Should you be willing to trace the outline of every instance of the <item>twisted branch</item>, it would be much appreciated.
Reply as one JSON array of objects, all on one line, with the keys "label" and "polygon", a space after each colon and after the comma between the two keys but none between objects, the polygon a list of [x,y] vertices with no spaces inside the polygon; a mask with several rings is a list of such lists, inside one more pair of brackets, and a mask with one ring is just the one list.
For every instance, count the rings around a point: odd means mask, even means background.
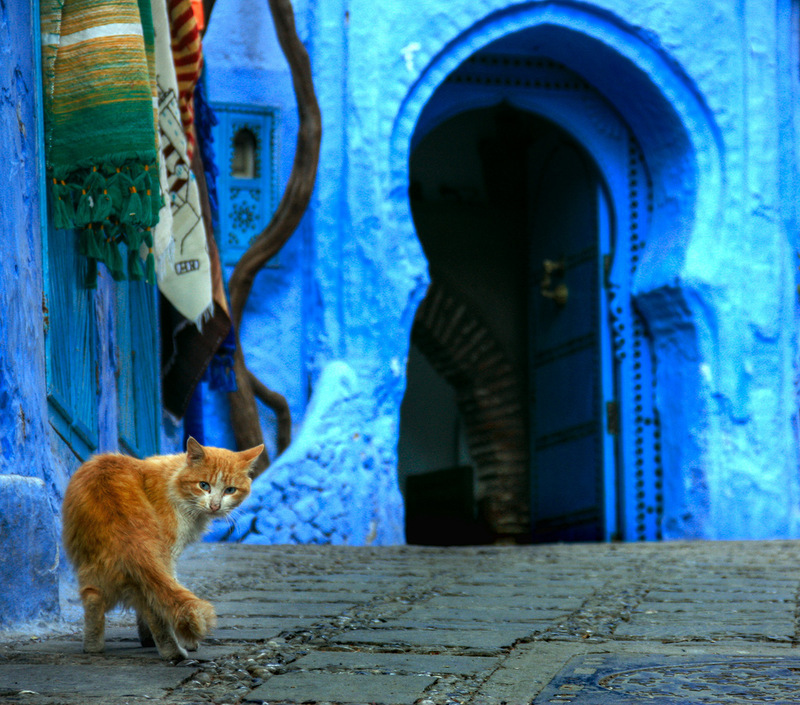
[{"label": "twisted branch", "polygon": [[[278,253],[297,228],[310,201],[315,182],[321,138],[321,116],[315,94],[309,57],[296,32],[293,8],[290,0],[268,0],[278,40],[289,65],[298,109],[299,126],[293,167],[282,198],[270,222],[254,241],[235,266],[229,284],[231,315],[237,342],[234,358],[234,368],[238,390],[229,394],[231,420],[237,448],[244,449],[263,443],[263,435],[255,402],[256,396],[275,411],[279,423],[278,442],[278,453],[282,452],[291,440],[291,415],[286,398],[263,385],[247,367],[239,336],[242,314],[256,275],[267,261]],[[268,467],[270,460],[265,450],[255,469],[257,475]]]}]

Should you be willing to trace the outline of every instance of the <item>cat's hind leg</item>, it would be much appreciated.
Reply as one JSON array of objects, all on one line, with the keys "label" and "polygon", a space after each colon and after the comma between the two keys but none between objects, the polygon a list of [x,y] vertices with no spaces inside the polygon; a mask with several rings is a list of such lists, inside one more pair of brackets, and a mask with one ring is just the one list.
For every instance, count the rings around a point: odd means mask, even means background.
[{"label": "cat's hind leg", "polygon": [[137,610],[137,629],[141,646],[145,648],[151,648],[156,646],[150,627],[146,619],[142,615],[141,611]]},{"label": "cat's hind leg", "polygon": [[92,586],[86,586],[79,590],[84,609],[84,633],[83,648],[86,653],[100,653],[104,651],[104,635],[106,603],[100,591]]}]

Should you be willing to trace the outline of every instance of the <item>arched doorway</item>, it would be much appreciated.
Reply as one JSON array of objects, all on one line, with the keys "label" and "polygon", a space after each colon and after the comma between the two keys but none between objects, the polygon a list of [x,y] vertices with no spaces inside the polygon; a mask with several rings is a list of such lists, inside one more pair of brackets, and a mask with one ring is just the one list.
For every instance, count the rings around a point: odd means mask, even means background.
[{"label": "arched doorway", "polygon": [[[605,333],[613,346],[619,396],[632,402],[619,405],[617,515],[622,519],[615,535],[627,541],[664,536],[703,535],[704,516],[687,513],[693,499],[703,499],[702,471],[721,439],[704,420],[714,401],[697,360],[715,356],[707,332],[711,310],[702,269],[717,234],[724,190],[722,134],[699,88],[667,50],[620,17],[595,7],[557,0],[548,3],[524,2],[498,10],[453,32],[449,25],[440,44],[426,43],[416,59],[423,68],[400,95],[389,144],[387,227],[408,252],[419,247],[408,196],[410,155],[431,128],[457,113],[502,102],[521,77],[512,78],[512,84],[469,83],[470,90],[446,99],[456,73],[478,54],[494,52],[519,59],[547,57],[569,69],[603,98],[604,106],[581,104],[581,94],[549,82],[558,99],[525,108],[519,91],[508,100],[513,106],[542,115],[567,130],[589,154],[603,175],[615,252],[604,272],[610,298],[610,325]],[[401,323],[409,331],[428,279],[419,273],[409,283],[409,295]],[[630,131],[621,143],[605,118],[610,114]],[[665,410],[659,419],[653,398]],[[626,168],[606,169],[612,162]]]},{"label": "arched doorway", "polygon": [[[467,440],[453,448],[469,450],[468,464],[474,468],[477,505],[493,536],[532,537],[533,541],[658,538],[663,498],[660,491],[659,429],[653,401],[652,358],[644,326],[631,304],[630,283],[646,236],[649,186],[640,151],[627,127],[605,100],[580,76],[548,58],[506,53],[498,46],[476,53],[449,75],[422,111],[412,143],[410,198],[416,231],[430,264],[432,286],[412,328],[412,343],[452,387],[457,410],[453,422]],[[431,384],[417,384],[418,363],[409,367],[407,396],[401,415],[399,462],[401,477],[426,470],[409,462],[408,430],[419,426],[427,415],[442,419],[442,409],[424,401]],[[411,411],[414,405],[424,413],[415,419]]]}]

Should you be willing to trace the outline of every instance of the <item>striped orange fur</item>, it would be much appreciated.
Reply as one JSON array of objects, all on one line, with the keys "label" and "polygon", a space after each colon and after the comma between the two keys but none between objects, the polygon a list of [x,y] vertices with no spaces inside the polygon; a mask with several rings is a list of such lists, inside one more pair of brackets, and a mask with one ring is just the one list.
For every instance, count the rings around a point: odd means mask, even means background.
[{"label": "striped orange fur", "polygon": [[71,478],[63,502],[63,537],[67,554],[76,571],[84,610],[84,651],[103,652],[105,613],[120,603],[136,610],[142,644],[155,645],[164,659],[184,659],[215,624],[213,605],[199,598],[175,580],[174,563],[187,544],[201,536],[211,519],[225,516],[250,494],[252,464],[263,450],[262,446],[238,452],[203,446],[190,437],[185,454],[152,457],[142,460],[118,454],[97,455],[82,465]]}]

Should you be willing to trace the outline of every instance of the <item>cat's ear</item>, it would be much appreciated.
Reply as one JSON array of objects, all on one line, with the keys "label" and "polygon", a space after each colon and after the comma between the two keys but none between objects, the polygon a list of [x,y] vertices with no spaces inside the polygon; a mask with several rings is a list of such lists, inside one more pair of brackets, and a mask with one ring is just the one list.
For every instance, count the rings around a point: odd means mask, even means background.
[{"label": "cat's ear", "polygon": [[187,442],[187,447],[186,451],[189,466],[201,463],[205,457],[205,450],[199,442],[190,436]]},{"label": "cat's ear", "polygon": [[264,443],[247,450],[239,452],[240,458],[251,465],[250,474],[252,478],[254,468],[252,467],[255,462],[261,455],[264,449]]}]

